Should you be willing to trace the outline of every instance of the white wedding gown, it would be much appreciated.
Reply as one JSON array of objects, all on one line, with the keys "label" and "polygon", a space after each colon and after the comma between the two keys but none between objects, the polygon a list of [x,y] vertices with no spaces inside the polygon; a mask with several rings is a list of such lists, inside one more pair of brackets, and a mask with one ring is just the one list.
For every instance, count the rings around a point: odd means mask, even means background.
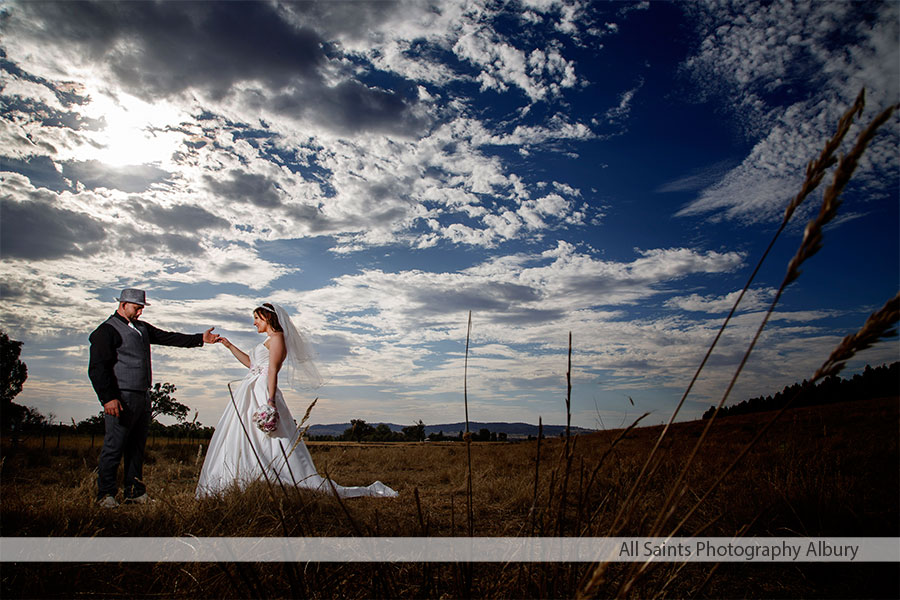
[{"label": "white wedding gown", "polygon": [[[234,395],[234,404],[229,403],[216,427],[209,445],[196,490],[196,498],[218,495],[235,486],[243,490],[250,482],[267,479],[276,486],[279,479],[282,484],[331,493],[332,489],[328,481],[317,473],[311,457],[303,441],[298,439],[300,433],[284,400],[280,390],[276,390],[276,408],[280,416],[277,430],[268,434],[258,429],[252,420],[252,414],[267,405],[267,382],[269,358],[268,348],[261,342],[250,353],[251,367]],[[347,487],[333,484],[340,497],[376,496],[383,497],[396,497],[399,493],[377,481],[368,486]]]}]

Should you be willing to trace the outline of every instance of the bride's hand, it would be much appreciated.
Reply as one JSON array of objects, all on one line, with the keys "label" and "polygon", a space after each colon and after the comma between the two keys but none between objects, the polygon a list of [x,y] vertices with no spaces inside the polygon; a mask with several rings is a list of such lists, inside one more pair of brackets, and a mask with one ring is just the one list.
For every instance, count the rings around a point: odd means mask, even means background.
[{"label": "bride's hand", "polygon": [[216,343],[222,343],[226,348],[231,349],[232,345],[230,341],[226,338],[220,335],[216,341]]}]

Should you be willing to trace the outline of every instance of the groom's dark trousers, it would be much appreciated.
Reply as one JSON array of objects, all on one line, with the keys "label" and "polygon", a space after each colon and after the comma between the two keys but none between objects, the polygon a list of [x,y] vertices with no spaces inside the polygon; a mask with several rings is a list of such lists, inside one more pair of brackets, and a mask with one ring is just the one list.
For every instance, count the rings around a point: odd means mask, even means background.
[{"label": "groom's dark trousers", "polygon": [[117,491],[117,472],[120,461],[124,458],[124,474],[123,485],[125,498],[135,498],[144,494],[146,490],[143,480],[142,468],[144,451],[151,419],[150,398],[148,392],[140,392],[120,390],[122,409],[118,418],[105,413],[105,437],[99,459],[98,474],[98,497],[108,495],[115,496]]}]

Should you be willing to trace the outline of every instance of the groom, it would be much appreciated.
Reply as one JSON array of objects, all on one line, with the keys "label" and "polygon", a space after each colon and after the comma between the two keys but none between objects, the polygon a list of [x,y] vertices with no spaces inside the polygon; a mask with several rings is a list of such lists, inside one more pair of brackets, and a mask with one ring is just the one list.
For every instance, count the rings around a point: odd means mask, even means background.
[{"label": "groom", "polygon": [[136,289],[124,289],[117,300],[119,304],[116,312],[90,334],[90,358],[88,375],[104,409],[105,435],[99,459],[98,476],[98,500],[101,506],[111,508],[118,505],[115,497],[117,489],[116,477],[119,463],[124,454],[124,497],[126,503],[146,503],[150,501],[142,477],[142,462],[151,416],[151,402],[149,394],[152,379],[150,344],[183,347],[196,347],[216,342],[220,336],[211,333],[213,327],[201,334],[184,334],[164,331],[138,319],[147,305],[145,291]]}]

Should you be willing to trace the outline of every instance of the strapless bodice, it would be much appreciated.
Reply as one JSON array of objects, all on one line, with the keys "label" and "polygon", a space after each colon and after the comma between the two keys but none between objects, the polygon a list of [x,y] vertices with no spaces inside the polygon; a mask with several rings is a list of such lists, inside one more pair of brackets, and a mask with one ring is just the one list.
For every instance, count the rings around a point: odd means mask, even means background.
[{"label": "strapless bodice", "polygon": [[259,375],[268,371],[269,361],[269,350],[263,343],[259,343],[250,353],[251,364],[250,369],[250,375]]}]

